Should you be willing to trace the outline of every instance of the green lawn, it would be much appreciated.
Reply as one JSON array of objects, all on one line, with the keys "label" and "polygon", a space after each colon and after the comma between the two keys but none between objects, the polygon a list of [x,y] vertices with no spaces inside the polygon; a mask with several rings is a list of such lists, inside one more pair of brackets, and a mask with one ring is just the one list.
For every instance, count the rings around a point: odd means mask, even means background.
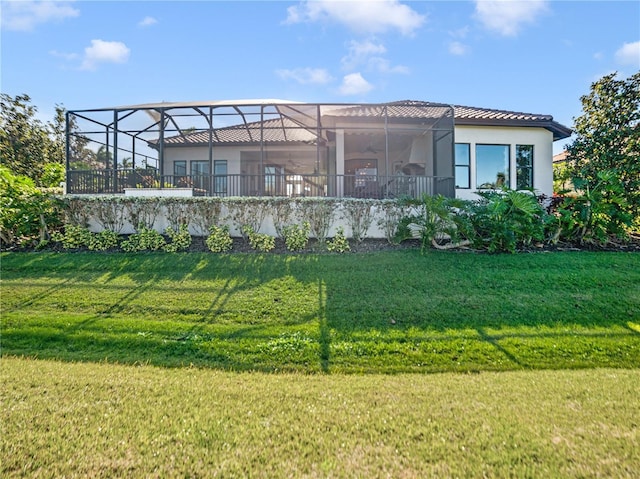
[{"label": "green lawn", "polygon": [[640,455],[640,255],[627,253],[545,253],[495,256],[466,253],[434,253],[423,256],[413,249],[383,253],[338,255],[281,255],[10,253],[1,254],[1,289],[0,477],[630,477],[638,477]]},{"label": "green lawn", "polygon": [[489,372],[470,374],[326,375],[239,373],[193,368],[167,368],[26,360],[6,357],[1,360],[2,385],[0,389],[2,436],[0,451],[2,477],[251,477],[418,478],[435,477],[636,478],[640,467],[640,371],[619,369]]},{"label": "green lawn", "polygon": [[2,354],[74,361],[98,361],[165,366],[195,365],[229,370],[370,373],[469,371],[611,367],[632,369],[640,365],[640,254],[628,253],[545,253],[491,256],[468,253],[433,253],[423,256],[413,250],[366,254],[336,255],[92,254],[72,253],[2,254]]}]

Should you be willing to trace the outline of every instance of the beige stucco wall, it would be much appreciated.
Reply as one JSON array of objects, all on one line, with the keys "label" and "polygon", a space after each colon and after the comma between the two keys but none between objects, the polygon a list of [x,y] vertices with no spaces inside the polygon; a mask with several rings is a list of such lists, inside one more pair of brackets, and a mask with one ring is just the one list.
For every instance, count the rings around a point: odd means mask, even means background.
[{"label": "beige stucco wall", "polygon": [[476,177],[475,144],[510,144],[510,172],[509,176],[511,189],[516,187],[516,145],[534,145],[533,174],[534,189],[538,192],[548,195],[553,194],[553,171],[552,167],[553,145],[553,136],[551,132],[543,128],[521,127],[503,127],[455,126],[455,143],[470,143],[471,189],[456,189],[456,196],[465,199],[478,199],[476,193]]}]

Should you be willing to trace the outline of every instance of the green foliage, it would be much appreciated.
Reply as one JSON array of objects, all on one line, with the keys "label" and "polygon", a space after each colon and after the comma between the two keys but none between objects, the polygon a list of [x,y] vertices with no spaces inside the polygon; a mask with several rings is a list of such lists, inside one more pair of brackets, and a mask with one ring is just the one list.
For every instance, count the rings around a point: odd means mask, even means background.
[{"label": "green foliage", "polygon": [[529,246],[535,241],[540,242],[545,239],[544,222],[544,217],[546,213],[533,194],[506,189],[498,192],[485,192],[477,193],[482,199],[472,209],[470,219],[475,232],[476,246],[486,248],[490,253],[503,252],[514,253],[518,245]]},{"label": "green foliage", "polygon": [[192,242],[192,238],[189,232],[187,225],[181,225],[177,231],[171,227],[167,228],[166,233],[169,238],[170,238],[171,242],[165,245],[163,249],[168,252],[174,252],[187,250],[190,246]]},{"label": "green foliage", "polygon": [[283,228],[282,233],[286,246],[289,251],[300,251],[306,248],[309,240],[310,228],[310,223],[306,221],[301,225],[290,225]]},{"label": "green foliage", "polygon": [[211,228],[217,224],[221,220],[222,202],[221,198],[211,197],[206,197],[204,198],[190,198],[188,202],[191,219],[192,224],[197,228],[202,236],[205,236],[210,233]]},{"label": "green foliage", "polygon": [[143,227],[140,227],[137,233],[131,235],[121,243],[122,250],[126,252],[149,251],[156,251],[161,250],[165,247],[166,242],[162,235],[155,230]]},{"label": "green foliage", "polygon": [[8,168],[0,165],[0,242],[3,248],[30,243],[36,241],[43,242],[47,240],[48,230],[52,228],[57,228],[61,223],[61,216],[60,202],[54,198],[38,190],[31,179],[27,177],[13,174]]},{"label": "green foliage", "polygon": [[279,238],[285,238],[285,234],[284,229],[288,226],[290,226],[297,214],[297,208],[298,202],[290,198],[282,197],[274,197],[271,202],[271,209],[274,227]]},{"label": "green foliage", "polygon": [[129,199],[128,197],[123,205],[125,209],[124,216],[134,228],[152,229],[155,223],[157,217],[160,212],[161,206],[160,202],[158,198],[151,198],[141,197],[133,198]]},{"label": "green foliage", "polygon": [[433,244],[443,243],[454,245],[473,237],[474,233],[469,216],[467,213],[470,203],[457,199],[445,197],[441,195],[430,196],[425,194],[420,200],[405,200],[404,205],[413,206],[417,212],[402,219],[399,224],[398,231],[398,239],[405,239],[419,235],[421,242],[422,253],[429,251]]},{"label": "green foliage", "polygon": [[258,233],[251,228],[251,226],[246,225],[242,227],[242,234],[248,237],[249,243],[253,249],[263,252],[267,252],[272,251],[275,247],[275,238],[269,235],[261,233]]},{"label": "green foliage", "polygon": [[60,163],[56,163],[50,162],[43,165],[43,170],[40,182],[43,187],[48,188],[59,187],[60,183],[65,180],[65,166]]},{"label": "green foliage", "polygon": [[237,198],[229,199],[225,198],[223,201],[227,208],[228,212],[228,217],[240,232],[245,240],[249,239],[246,232],[250,230],[255,232],[259,231],[266,216],[271,210],[270,198],[244,197]]},{"label": "green foliage", "polygon": [[373,207],[374,201],[369,199],[344,199],[342,202],[342,217],[346,220],[352,231],[352,239],[358,243],[361,243],[364,239],[373,220]]},{"label": "green foliage", "polygon": [[406,204],[402,203],[395,199],[385,199],[378,202],[377,207],[379,215],[377,224],[385,233],[385,237],[389,243],[393,244],[398,242],[398,229],[402,219],[407,213],[407,209]]},{"label": "green foliage", "polygon": [[92,233],[87,228],[77,225],[69,224],[64,227],[63,232],[54,232],[50,235],[52,241],[61,243],[64,249],[76,249],[84,247],[88,247],[91,241]]},{"label": "green foliage", "polygon": [[602,182],[599,172],[610,171],[622,185],[622,191],[613,193],[624,197],[625,203],[615,206],[637,218],[640,214],[640,127],[640,71],[626,79],[617,80],[615,73],[607,75],[592,84],[590,93],[581,98],[583,114],[575,120],[576,139],[567,148],[573,176],[584,180],[583,189],[587,187],[591,190],[599,188]]},{"label": "green foliage", "polygon": [[233,241],[230,235],[228,226],[223,226],[211,225],[209,229],[210,233],[206,240],[207,247],[214,253],[221,253],[229,251],[233,245]]},{"label": "green foliage", "polygon": [[609,242],[612,234],[621,239],[627,238],[627,230],[632,226],[634,218],[628,207],[627,198],[623,183],[615,171],[607,170],[596,173],[596,183],[590,182],[574,177],[574,186],[578,193],[565,197],[547,223],[551,243],[563,241],[604,245]]},{"label": "green foliage", "polygon": [[342,227],[338,227],[335,236],[330,240],[326,242],[327,249],[329,252],[340,253],[344,253],[350,251],[350,246],[348,241],[344,233],[344,229]]},{"label": "green foliage", "polygon": [[339,200],[327,198],[320,199],[316,198],[302,198],[299,203],[300,215],[303,219],[309,222],[311,231],[317,240],[321,243],[325,241],[332,225],[336,210]]},{"label": "green foliage", "polygon": [[89,250],[98,251],[105,251],[116,248],[118,247],[119,239],[119,235],[115,232],[108,230],[104,230],[98,233],[91,234],[88,244]]}]

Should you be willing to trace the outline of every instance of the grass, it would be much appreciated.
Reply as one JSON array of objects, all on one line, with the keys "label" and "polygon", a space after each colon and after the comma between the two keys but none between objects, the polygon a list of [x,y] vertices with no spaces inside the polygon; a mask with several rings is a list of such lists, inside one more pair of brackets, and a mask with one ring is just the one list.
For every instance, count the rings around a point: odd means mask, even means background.
[{"label": "grass", "polygon": [[2,477],[507,477],[636,477],[640,466],[640,370],[617,369],[519,371],[470,374],[326,375],[239,373],[208,369],[139,367],[108,364],[71,363],[4,357],[0,365],[3,380],[0,388],[2,436],[0,446]]},{"label": "grass", "polygon": [[546,253],[497,256],[452,253],[421,255],[412,250],[354,255],[281,255],[2,253],[0,397],[0,477],[637,477],[640,461],[640,255],[627,253]]},{"label": "grass", "polygon": [[384,373],[586,368],[637,368],[640,364],[640,255],[632,253],[545,253],[495,256],[471,254],[434,253],[422,256],[414,250],[352,255],[158,254],[6,253],[2,255],[2,354],[74,361],[102,361],[163,366],[200,366],[232,370],[351,373]]}]

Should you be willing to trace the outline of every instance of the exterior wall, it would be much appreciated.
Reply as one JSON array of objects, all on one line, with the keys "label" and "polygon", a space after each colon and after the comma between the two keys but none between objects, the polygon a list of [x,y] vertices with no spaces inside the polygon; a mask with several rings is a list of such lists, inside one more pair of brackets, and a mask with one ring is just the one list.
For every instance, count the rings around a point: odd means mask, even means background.
[{"label": "exterior wall", "polygon": [[[173,175],[175,161],[187,161],[187,175],[190,175],[190,161],[209,161],[209,153],[207,147],[165,147],[164,151],[165,161],[165,175]],[[227,160],[228,174],[240,174],[240,147],[225,147],[223,148],[217,147],[213,149],[213,160]]]},{"label": "exterior wall", "polygon": [[510,145],[510,164],[509,187],[516,189],[516,145],[533,145],[534,154],[533,163],[533,186],[536,191],[549,196],[553,194],[553,169],[552,165],[553,149],[553,134],[544,128],[522,127],[495,127],[467,126],[455,125],[455,143],[470,143],[470,189],[456,189],[456,197],[471,200],[478,199],[476,181],[476,144],[501,144]]}]

